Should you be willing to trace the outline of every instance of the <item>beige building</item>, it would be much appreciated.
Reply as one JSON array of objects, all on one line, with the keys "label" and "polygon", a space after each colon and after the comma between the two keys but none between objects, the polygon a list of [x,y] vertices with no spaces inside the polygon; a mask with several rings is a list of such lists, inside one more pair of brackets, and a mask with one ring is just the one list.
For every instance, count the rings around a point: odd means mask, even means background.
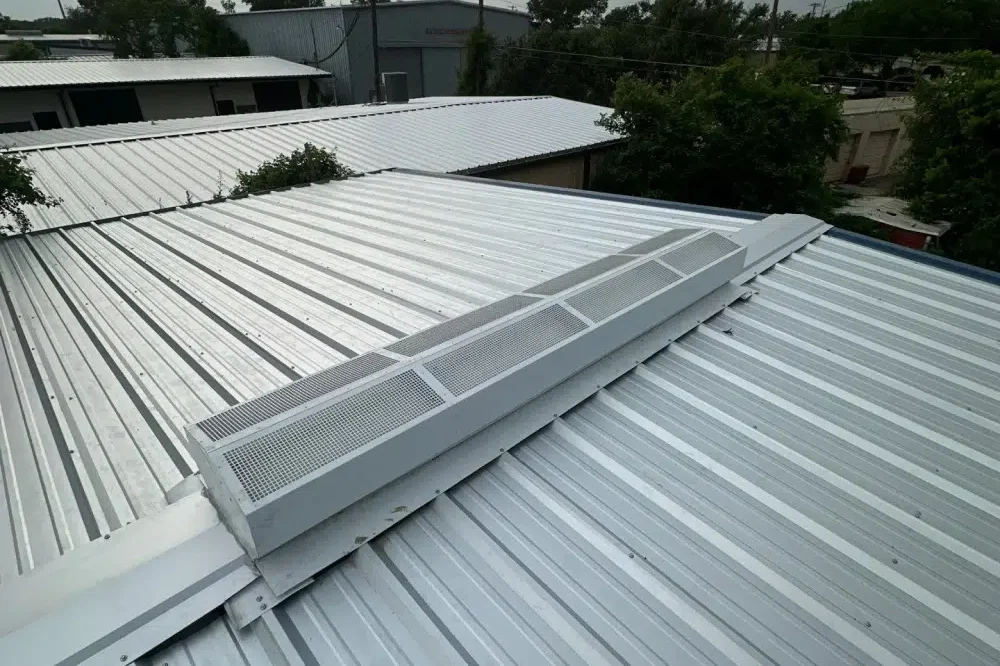
[{"label": "beige building", "polygon": [[827,182],[841,182],[846,180],[853,167],[867,166],[867,178],[887,174],[894,170],[900,157],[909,145],[902,118],[915,107],[911,96],[859,100],[846,100],[843,104],[843,113],[849,129],[849,137],[842,146],[836,160],[828,160],[825,173]]},{"label": "beige building", "polygon": [[0,62],[0,133],[55,129],[61,128],[304,108],[307,104],[310,80],[329,76],[321,70],[273,57],[245,57],[241,58],[111,59],[94,59]]}]

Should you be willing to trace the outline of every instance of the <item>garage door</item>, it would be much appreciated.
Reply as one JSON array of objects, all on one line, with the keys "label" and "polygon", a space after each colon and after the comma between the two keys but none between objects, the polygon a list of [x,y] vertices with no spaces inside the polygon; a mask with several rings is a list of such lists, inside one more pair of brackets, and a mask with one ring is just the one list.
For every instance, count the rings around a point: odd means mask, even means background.
[{"label": "garage door", "polygon": [[861,136],[860,134],[855,134],[842,144],[836,160],[828,160],[825,169],[825,178],[826,182],[836,182],[843,181],[851,164],[852,164],[857,153]]},{"label": "garage door", "polygon": [[888,156],[894,145],[899,129],[885,131],[871,132],[860,158],[856,160],[857,164],[869,165],[868,176],[878,175],[884,169]]}]

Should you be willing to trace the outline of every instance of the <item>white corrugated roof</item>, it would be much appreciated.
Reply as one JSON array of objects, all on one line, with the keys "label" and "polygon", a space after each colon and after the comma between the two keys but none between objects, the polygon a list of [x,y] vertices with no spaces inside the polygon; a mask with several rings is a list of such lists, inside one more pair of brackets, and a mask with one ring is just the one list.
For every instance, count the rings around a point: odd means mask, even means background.
[{"label": "white corrugated roof", "polygon": [[503,98],[498,101],[338,107],[297,111],[268,120],[235,118],[233,126],[178,131],[171,135],[22,150],[28,165],[35,170],[35,182],[45,191],[63,202],[55,208],[32,208],[27,210],[34,229],[50,228],[133,214],[212,199],[219,192],[226,194],[233,187],[237,170],[249,171],[278,155],[300,149],[305,142],[336,150],[339,160],[358,173],[393,168],[409,168],[443,172],[462,172],[597,146],[615,140],[615,136],[595,124],[607,108],[556,98]]},{"label": "white corrugated roof", "polygon": [[99,85],[196,81],[214,81],[329,76],[328,72],[271,56],[250,56],[245,57],[84,60],[48,60],[0,62],[0,90]]},{"label": "white corrugated roof", "polygon": [[8,42],[25,41],[34,43],[55,42],[80,41],[103,42],[109,41],[98,34],[87,33],[75,34],[33,34],[32,31],[9,31],[5,33],[0,33],[0,43]]},{"label": "white corrugated roof", "polygon": [[[1000,339],[1000,286],[826,235],[749,282],[753,297],[733,304],[368,544],[242,631],[218,619],[141,664],[401,663],[420,664],[994,664],[1000,660]],[[194,468],[181,442],[181,425],[343,358],[456,315],[676,226],[736,231],[754,222],[746,216],[436,177],[384,174],[0,242],[2,365],[0,408],[6,435],[2,472],[11,536],[0,556],[8,576],[42,566],[81,543],[160,510],[167,489]]]}]

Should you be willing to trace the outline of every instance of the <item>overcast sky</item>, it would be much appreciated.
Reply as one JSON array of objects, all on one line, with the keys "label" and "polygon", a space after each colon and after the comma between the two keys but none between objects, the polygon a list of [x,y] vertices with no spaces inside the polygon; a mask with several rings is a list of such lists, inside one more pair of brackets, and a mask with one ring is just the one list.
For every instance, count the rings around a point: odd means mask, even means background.
[{"label": "overcast sky", "polygon": [[[59,16],[59,10],[57,0],[1,0],[0,5],[0,13],[19,19],[31,19],[46,16]],[[799,12],[809,11],[809,0],[780,0],[780,10],[790,9]],[[499,0],[486,0],[486,4],[508,7],[512,4],[510,0],[506,2]],[[610,7],[632,4],[630,0],[611,0]],[[844,3],[847,0],[828,0],[828,8]],[[526,4],[526,0],[513,0],[513,3],[522,9]],[[219,0],[208,0],[208,4],[220,9]],[[76,4],[73,0],[62,0],[67,8]],[[337,4],[337,0],[327,0],[327,4]],[[238,7],[242,9],[247,7],[238,1]]]}]

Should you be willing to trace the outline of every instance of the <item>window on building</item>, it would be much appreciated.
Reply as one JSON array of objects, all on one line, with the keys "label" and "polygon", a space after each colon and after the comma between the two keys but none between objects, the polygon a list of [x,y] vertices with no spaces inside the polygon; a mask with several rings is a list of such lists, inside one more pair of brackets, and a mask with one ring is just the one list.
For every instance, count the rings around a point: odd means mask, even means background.
[{"label": "window on building", "polygon": [[62,127],[58,114],[54,111],[45,111],[43,112],[36,112],[33,114],[34,120],[38,130],[58,129]]},{"label": "window on building", "polygon": [[34,129],[31,123],[26,121],[20,122],[12,122],[0,123],[0,134],[14,132],[31,131]]},{"label": "window on building", "polygon": [[232,115],[236,113],[236,108],[233,100],[218,100],[216,103],[216,109],[217,115]]}]

